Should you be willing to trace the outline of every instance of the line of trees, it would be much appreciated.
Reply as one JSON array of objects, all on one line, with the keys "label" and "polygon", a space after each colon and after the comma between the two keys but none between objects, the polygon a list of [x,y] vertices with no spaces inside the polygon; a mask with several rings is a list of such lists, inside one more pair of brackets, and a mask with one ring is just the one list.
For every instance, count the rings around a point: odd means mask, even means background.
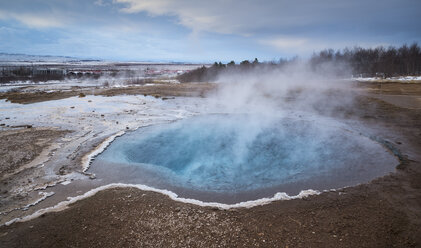
[{"label": "line of trees", "polygon": [[[366,77],[383,77],[406,76],[417,76],[421,75],[421,47],[416,43],[409,46],[407,44],[400,47],[390,47],[386,48],[381,46],[374,48],[367,48],[355,47],[351,49],[347,48],[340,50],[327,49],[315,54],[307,61],[313,70],[318,70],[323,68],[327,65],[334,65],[337,69],[341,68],[343,76]],[[226,64],[216,62],[210,67],[202,67],[184,74],[177,77],[180,82],[194,82],[215,81],[220,73],[231,71],[248,71],[253,68],[264,68],[268,69],[275,68],[279,68],[295,62],[298,58],[288,60],[282,59],[276,62],[269,62],[261,63],[256,59],[252,62],[245,60],[238,64],[233,61]]]},{"label": "line of trees", "polygon": [[421,50],[418,44],[416,43],[409,46],[405,45],[397,48],[393,47],[385,48],[381,46],[374,48],[362,48],[358,47],[351,49],[347,49],[335,51],[332,49],[325,50],[313,55],[309,62],[316,67],[321,64],[328,62],[343,64],[349,66],[353,74],[364,76],[382,76],[386,77],[399,76],[416,76],[421,75]]},{"label": "line of trees", "polygon": [[257,58],[252,62],[245,60],[237,64],[233,61],[226,64],[224,64],[221,62],[215,62],[212,66],[208,67],[203,66],[194,70],[188,72],[180,75],[176,78],[181,82],[206,82],[215,81],[220,74],[224,72],[242,72],[249,71],[254,68],[270,67],[274,67],[274,68],[278,67],[282,64],[277,62],[263,63],[259,62]]}]

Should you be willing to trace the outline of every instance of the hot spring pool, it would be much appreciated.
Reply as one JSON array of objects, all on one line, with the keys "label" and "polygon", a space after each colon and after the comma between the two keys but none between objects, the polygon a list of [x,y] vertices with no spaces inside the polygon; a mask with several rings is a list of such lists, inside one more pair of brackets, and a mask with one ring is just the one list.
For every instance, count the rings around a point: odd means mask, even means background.
[{"label": "hot spring pool", "polygon": [[204,201],[212,201],[230,203],[273,196],[275,192],[285,192],[289,194],[297,194],[302,190],[308,189],[323,190],[354,185],[365,182],[393,171],[398,162],[396,158],[380,144],[350,129],[345,125],[333,119],[296,117],[292,118],[266,118],[254,115],[205,115],[170,123],[142,128],[118,138],[101,154],[96,158],[91,166],[90,171],[106,182],[116,182],[142,184],[161,189],[167,189],[175,192],[181,197],[192,198]]}]

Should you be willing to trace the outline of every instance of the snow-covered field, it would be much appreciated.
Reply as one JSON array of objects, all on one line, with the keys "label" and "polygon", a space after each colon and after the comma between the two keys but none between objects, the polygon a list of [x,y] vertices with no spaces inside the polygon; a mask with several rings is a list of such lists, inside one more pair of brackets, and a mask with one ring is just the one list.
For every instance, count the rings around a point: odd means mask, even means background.
[{"label": "snow-covered field", "polygon": [[392,77],[388,78],[372,77],[368,77],[352,78],[355,80],[365,82],[369,81],[370,82],[374,82],[378,81],[385,82],[391,81],[389,82],[397,82],[395,81],[402,82],[407,82],[411,83],[415,82],[420,83],[421,81],[421,76],[407,76],[403,77]]}]

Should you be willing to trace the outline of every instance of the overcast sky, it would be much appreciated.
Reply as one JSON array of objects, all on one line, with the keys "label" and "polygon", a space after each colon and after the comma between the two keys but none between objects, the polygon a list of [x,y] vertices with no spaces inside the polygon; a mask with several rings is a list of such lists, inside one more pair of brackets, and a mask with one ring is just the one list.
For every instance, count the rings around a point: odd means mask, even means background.
[{"label": "overcast sky", "polygon": [[128,61],[165,61],[204,62],[252,59],[256,57],[260,60],[276,60],[282,57],[309,56],[315,51],[327,48],[340,48],[357,46],[370,47],[409,44],[421,40],[421,1],[416,0],[251,0],[67,0],[0,0],[0,52],[42,55],[58,55]]}]

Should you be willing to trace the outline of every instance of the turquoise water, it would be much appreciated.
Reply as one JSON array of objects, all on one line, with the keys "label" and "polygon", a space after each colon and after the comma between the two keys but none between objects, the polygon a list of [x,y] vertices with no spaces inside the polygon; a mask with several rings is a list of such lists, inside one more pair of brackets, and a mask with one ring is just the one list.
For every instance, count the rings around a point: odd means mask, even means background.
[{"label": "turquoise water", "polygon": [[369,180],[383,174],[392,168],[384,164],[393,164],[397,161],[378,143],[347,129],[341,124],[331,120],[296,118],[266,118],[262,116],[236,115],[208,115],[183,120],[173,123],[142,128],[116,139],[96,160],[96,164],[111,163],[128,172],[121,174],[115,169],[119,182],[139,183],[162,188],[174,187],[200,191],[228,193],[243,192],[288,185],[302,185],[302,187],[311,187],[311,181],[317,182],[318,189],[323,189],[323,182],[327,187],[346,186]]}]

